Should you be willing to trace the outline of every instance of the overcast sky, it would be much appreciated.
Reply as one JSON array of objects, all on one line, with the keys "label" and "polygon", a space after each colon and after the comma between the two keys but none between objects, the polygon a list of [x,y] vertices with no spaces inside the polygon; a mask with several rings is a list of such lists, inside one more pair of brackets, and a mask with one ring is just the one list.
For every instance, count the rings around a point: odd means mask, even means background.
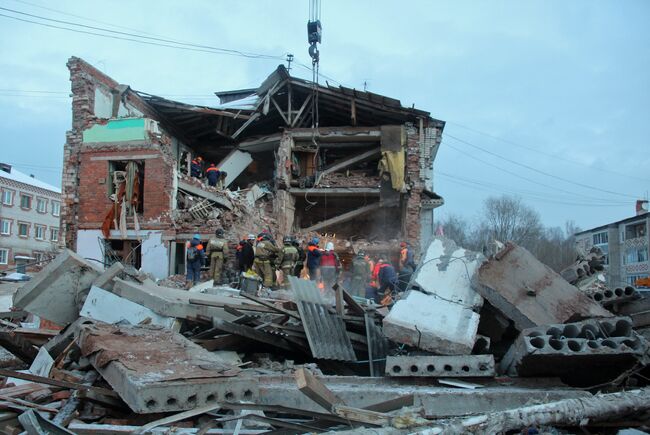
[{"label": "overcast sky", "polygon": [[[650,122],[650,2],[643,0],[612,1],[353,1],[322,0],[323,42],[321,48],[321,73],[345,85],[384,94],[430,112],[433,117],[447,121],[443,142],[435,163],[435,190],[445,198],[445,206],[436,211],[438,219],[452,213],[474,219],[487,196],[513,192],[541,213],[545,225],[561,226],[570,219],[585,229],[634,215],[634,198],[647,196],[650,186],[650,147],[647,133]],[[60,186],[63,145],[71,122],[67,58],[78,55],[118,81],[138,90],[198,104],[218,104],[214,91],[256,86],[280,63],[280,59],[250,58],[148,45],[57,29],[0,16],[0,159],[51,184]],[[98,31],[7,11],[9,9],[45,18],[190,43],[276,56],[293,53],[298,61],[309,65],[306,37],[309,0],[291,1],[82,1],[0,0],[0,14],[94,33]],[[311,79],[309,69],[295,65],[291,73]]]}]

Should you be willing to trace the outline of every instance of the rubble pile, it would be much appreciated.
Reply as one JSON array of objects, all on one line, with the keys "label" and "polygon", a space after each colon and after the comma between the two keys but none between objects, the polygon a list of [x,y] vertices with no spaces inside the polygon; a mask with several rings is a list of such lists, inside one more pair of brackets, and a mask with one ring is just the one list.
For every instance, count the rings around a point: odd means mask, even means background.
[{"label": "rubble pile", "polygon": [[[117,263],[103,271],[69,250],[60,255],[14,294],[14,311],[1,313],[0,345],[11,354],[2,360],[0,395],[2,432],[102,434],[113,433],[241,434],[342,432],[351,433],[489,433],[557,427],[576,432],[577,428],[605,433],[615,427],[645,427],[650,409],[650,390],[647,385],[648,343],[643,333],[648,326],[648,300],[640,296],[604,305],[542,264],[526,250],[509,242],[490,259],[456,245],[450,240],[435,237],[425,253],[406,290],[390,308],[350,295],[341,285],[325,292],[310,281],[290,276],[288,290],[251,294],[227,286],[211,288],[201,285],[187,291],[176,288],[177,276],[157,283]],[[41,321],[61,326],[58,330],[41,328]]]}]

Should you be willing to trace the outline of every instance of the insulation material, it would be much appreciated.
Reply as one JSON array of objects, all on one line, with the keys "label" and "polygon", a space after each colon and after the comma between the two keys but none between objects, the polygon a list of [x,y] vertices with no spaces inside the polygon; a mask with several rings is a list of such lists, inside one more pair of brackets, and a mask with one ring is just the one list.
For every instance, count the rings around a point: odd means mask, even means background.
[{"label": "insulation material", "polygon": [[403,149],[397,152],[389,151],[382,151],[382,158],[379,164],[379,169],[381,174],[388,172],[391,177],[391,184],[393,189],[402,192],[405,188],[405,153]]}]

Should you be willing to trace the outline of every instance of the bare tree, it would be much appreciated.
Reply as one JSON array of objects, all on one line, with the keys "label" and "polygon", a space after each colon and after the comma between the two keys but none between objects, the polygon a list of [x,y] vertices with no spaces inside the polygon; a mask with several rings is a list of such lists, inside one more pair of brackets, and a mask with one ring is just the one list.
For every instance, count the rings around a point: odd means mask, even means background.
[{"label": "bare tree", "polygon": [[524,204],[520,198],[513,196],[504,195],[500,197],[491,197],[485,200],[483,208],[482,221],[479,227],[483,239],[489,238],[504,242],[511,241],[521,246],[528,248],[534,248],[535,244],[539,239],[543,232],[543,228],[539,215],[535,210]]}]

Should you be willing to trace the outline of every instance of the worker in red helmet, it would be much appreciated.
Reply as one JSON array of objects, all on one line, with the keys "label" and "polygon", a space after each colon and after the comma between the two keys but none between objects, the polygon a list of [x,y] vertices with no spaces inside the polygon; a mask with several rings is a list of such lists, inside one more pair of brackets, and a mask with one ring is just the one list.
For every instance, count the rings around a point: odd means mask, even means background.
[{"label": "worker in red helmet", "polygon": [[219,170],[214,163],[211,163],[207,170],[206,171],[206,176],[208,180],[208,184],[209,186],[216,187],[220,178],[220,172]]}]

